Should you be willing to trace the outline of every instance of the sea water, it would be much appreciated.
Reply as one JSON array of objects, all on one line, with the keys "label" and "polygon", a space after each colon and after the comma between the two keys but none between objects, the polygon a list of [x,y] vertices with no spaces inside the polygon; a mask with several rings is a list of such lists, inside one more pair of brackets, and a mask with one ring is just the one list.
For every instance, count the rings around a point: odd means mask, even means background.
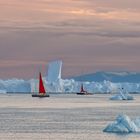
[{"label": "sea water", "polygon": [[122,134],[104,133],[103,130],[108,124],[115,120],[116,116],[119,114],[124,114],[128,115],[132,118],[140,117],[140,95],[134,95],[135,100],[129,101],[112,101],[108,99],[113,95],[105,94],[87,95],[83,96],[74,94],[56,94],[50,95],[50,98],[34,98],[29,94],[0,94],[0,140],[140,140],[140,133],[128,134]]}]

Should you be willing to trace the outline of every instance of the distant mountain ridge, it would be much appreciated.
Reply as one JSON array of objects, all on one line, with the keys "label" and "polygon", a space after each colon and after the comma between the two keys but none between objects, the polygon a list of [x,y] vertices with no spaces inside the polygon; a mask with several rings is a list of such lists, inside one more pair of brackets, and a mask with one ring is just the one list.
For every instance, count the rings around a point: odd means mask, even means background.
[{"label": "distant mountain ridge", "polygon": [[97,72],[95,73],[87,74],[74,77],[72,77],[74,80],[79,81],[87,81],[91,82],[93,81],[97,82],[101,82],[105,80],[110,81],[115,83],[122,82],[136,83],[140,83],[140,73],[132,72]]}]

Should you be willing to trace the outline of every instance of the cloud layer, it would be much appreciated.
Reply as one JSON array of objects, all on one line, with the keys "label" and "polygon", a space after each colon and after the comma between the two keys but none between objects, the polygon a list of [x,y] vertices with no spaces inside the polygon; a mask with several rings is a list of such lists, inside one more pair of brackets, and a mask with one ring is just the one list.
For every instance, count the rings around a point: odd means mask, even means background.
[{"label": "cloud layer", "polygon": [[99,0],[29,0],[5,0],[0,0],[0,7],[1,11],[0,16],[0,63],[0,77],[7,78],[15,76],[28,78],[33,76],[40,67],[46,67],[47,63],[52,60],[61,59],[64,61],[64,67],[63,72],[64,76],[75,75],[97,71],[120,71],[124,70],[131,71],[140,71],[139,61],[140,45],[140,0],[105,0],[107,1]]}]

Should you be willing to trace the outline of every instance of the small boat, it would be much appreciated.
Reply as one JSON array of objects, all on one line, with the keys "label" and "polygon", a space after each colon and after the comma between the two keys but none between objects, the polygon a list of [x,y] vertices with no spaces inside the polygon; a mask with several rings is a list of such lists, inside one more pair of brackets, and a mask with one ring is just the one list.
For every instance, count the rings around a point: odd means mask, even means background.
[{"label": "small boat", "polygon": [[46,97],[50,97],[50,95],[46,94],[46,93],[43,82],[42,77],[40,72],[39,77],[39,94],[32,94],[32,97],[40,97],[41,98]]},{"label": "small boat", "polygon": [[92,95],[92,93],[89,93],[85,90],[84,89],[83,84],[81,84],[81,91],[76,93],[78,95]]}]

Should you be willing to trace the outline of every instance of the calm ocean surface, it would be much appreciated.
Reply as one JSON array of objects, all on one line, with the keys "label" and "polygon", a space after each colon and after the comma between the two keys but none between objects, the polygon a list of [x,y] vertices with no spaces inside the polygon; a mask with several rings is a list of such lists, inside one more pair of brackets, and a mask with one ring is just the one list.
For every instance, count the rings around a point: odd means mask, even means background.
[{"label": "calm ocean surface", "polygon": [[140,95],[134,95],[135,101],[110,101],[109,98],[113,95],[108,95],[104,94],[100,95],[95,95],[83,96],[71,94],[72,95],[65,94],[57,95],[53,95],[49,98],[33,98],[29,95],[23,94],[24,95],[14,94],[9,95],[7,94],[0,94],[0,140],[140,140],[140,133],[119,135],[120,134],[116,134],[104,133],[103,130],[106,126],[116,118],[118,114],[125,114],[130,116],[131,118],[140,117]]}]

